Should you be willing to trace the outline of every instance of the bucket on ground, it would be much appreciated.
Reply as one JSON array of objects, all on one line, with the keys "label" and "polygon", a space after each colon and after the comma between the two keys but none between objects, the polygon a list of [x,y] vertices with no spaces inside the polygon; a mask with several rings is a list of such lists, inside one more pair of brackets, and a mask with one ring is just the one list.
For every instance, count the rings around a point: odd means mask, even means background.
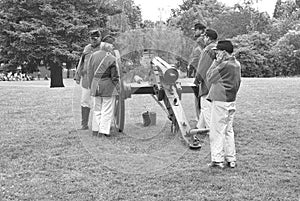
[{"label": "bucket on ground", "polygon": [[148,126],[156,125],[156,114],[155,112],[151,112],[147,111],[142,114],[143,120],[143,124],[145,127]]}]

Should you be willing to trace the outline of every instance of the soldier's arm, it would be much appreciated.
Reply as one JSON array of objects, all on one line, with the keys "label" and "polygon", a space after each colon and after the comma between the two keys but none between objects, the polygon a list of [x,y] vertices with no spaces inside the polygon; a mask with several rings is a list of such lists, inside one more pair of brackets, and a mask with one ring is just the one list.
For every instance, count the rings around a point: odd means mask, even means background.
[{"label": "soldier's arm", "polygon": [[94,57],[95,56],[91,55],[87,63],[87,76],[89,87],[90,88],[91,88],[92,80],[94,76],[94,70],[95,72],[94,68],[93,63],[94,65]]},{"label": "soldier's arm", "polygon": [[196,69],[197,69],[197,68],[201,54],[201,50],[199,48],[195,48],[193,51],[191,60],[189,65]]},{"label": "soldier's arm", "polygon": [[209,69],[206,76],[207,76],[207,79],[208,83],[214,83],[221,79],[222,75],[224,72],[226,63],[225,62],[221,62],[221,63],[217,61],[214,61],[210,68]]},{"label": "soldier's arm", "polygon": [[194,84],[199,85],[203,80],[203,74],[200,73],[202,72],[205,65],[207,65],[208,61],[207,62],[208,57],[207,50],[204,50],[201,55],[197,66],[197,69],[195,77]]},{"label": "soldier's arm", "polygon": [[79,84],[81,77],[81,72],[83,68],[84,62],[84,58],[85,57],[81,56],[76,69],[74,80],[75,80],[77,84]]},{"label": "soldier's arm", "polygon": [[119,74],[117,69],[116,64],[114,61],[110,66],[111,70],[111,78],[114,84],[118,83],[119,81]]}]

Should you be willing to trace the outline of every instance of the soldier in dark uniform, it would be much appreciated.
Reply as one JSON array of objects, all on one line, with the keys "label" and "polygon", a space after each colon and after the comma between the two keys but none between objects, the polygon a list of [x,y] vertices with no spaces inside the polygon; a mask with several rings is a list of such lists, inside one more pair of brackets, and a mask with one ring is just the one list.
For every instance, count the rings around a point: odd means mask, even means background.
[{"label": "soldier in dark uniform", "polygon": [[113,53],[113,41],[110,36],[102,36],[105,38],[101,44],[101,50],[93,53],[90,58],[88,66],[88,74],[89,86],[91,91],[91,95],[93,100],[93,119],[92,126],[93,136],[94,134],[109,136],[110,134],[110,126],[112,121],[116,97],[118,94],[119,80],[119,76],[118,71],[116,65],[116,58]]},{"label": "soldier in dark uniform", "polygon": [[196,48],[195,46],[194,48],[191,55],[190,61],[188,65],[188,72],[187,76],[190,77],[188,78],[195,77],[195,75],[199,61],[201,54],[201,53],[205,46],[204,37],[203,38],[206,28],[206,26],[201,23],[196,23],[194,26],[194,36],[196,40],[197,44]]},{"label": "soldier in dark uniform", "polygon": [[[195,77],[196,72],[200,58],[202,52],[205,47],[204,36],[206,28],[206,26],[201,23],[196,23],[194,26],[194,36],[196,40],[197,44],[196,48],[195,46],[191,55],[191,59],[188,66],[187,76],[190,78]],[[199,119],[201,107],[201,102],[199,98],[198,97],[198,90],[196,93],[195,100],[196,118],[197,122]]]},{"label": "soldier in dark uniform", "polygon": [[198,67],[197,68],[196,76],[194,82],[194,84],[199,85],[199,93],[198,95],[201,102],[201,110],[198,123],[197,122],[197,127],[202,129],[205,128],[209,128],[210,126],[211,104],[207,99],[207,95],[209,91],[210,87],[210,85],[207,81],[206,76],[206,74],[209,68],[213,62],[216,56],[215,51],[211,49],[216,46],[218,35],[216,31],[212,29],[207,29],[205,33],[205,37],[206,47],[204,48],[200,58]]}]

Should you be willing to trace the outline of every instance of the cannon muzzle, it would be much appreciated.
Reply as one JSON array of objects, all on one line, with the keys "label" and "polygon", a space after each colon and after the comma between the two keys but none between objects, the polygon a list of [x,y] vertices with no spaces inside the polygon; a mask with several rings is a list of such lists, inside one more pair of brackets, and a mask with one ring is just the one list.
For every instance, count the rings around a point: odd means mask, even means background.
[{"label": "cannon muzzle", "polygon": [[152,64],[158,68],[161,71],[163,80],[162,81],[167,84],[175,84],[179,77],[179,73],[177,69],[173,67],[165,61],[159,57],[154,57],[152,61]]}]

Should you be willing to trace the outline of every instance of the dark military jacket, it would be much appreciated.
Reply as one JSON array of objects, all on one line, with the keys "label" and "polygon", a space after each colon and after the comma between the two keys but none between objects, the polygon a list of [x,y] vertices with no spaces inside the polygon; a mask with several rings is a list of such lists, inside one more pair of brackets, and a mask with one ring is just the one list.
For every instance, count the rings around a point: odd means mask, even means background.
[{"label": "dark military jacket", "polygon": [[118,95],[119,79],[119,74],[116,65],[116,57],[110,52],[104,50],[101,50],[94,52],[91,56],[89,60],[88,67],[88,76],[89,86],[91,90],[91,96],[110,97],[116,95]]}]

